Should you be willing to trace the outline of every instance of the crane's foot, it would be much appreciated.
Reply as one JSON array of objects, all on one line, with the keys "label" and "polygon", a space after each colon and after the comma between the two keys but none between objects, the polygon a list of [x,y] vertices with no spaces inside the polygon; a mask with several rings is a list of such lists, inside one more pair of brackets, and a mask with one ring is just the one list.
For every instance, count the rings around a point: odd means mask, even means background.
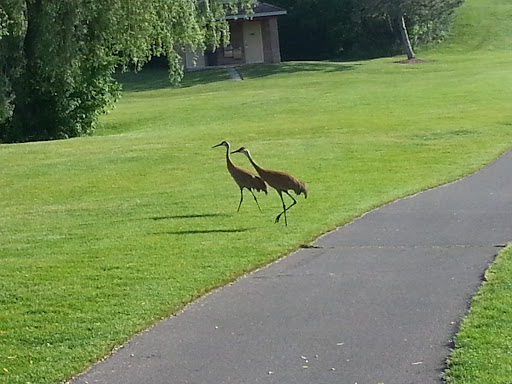
[{"label": "crane's foot", "polygon": [[[280,214],[276,217],[275,222],[276,223],[278,223],[282,214]],[[287,222],[286,217],[285,215],[285,224],[287,227]]]}]

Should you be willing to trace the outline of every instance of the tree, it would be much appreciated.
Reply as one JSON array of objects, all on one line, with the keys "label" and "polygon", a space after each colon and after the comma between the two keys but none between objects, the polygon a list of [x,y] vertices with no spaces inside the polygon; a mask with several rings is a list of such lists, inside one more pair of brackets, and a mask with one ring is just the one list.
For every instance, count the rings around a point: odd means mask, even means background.
[{"label": "tree", "polygon": [[415,58],[415,56],[410,41],[404,16],[406,7],[416,0],[362,0],[363,7],[365,13],[374,17],[385,17],[391,20],[391,24],[392,26],[394,21],[400,32],[401,40],[409,60]]},{"label": "tree", "polygon": [[[170,80],[178,80],[182,75],[182,64],[179,54],[186,46],[198,49],[219,46],[229,32],[225,17],[227,9],[235,7],[234,1],[228,2],[221,0],[0,0],[0,140],[10,142],[56,139],[79,136],[92,131],[96,125],[98,116],[110,108],[119,97],[120,86],[111,76],[118,67],[138,70],[154,56],[167,55],[170,69]],[[247,6],[250,0],[244,0],[242,5]]]},{"label": "tree", "polygon": [[400,33],[401,41],[409,60],[415,58],[406,23],[406,17],[414,25],[416,39],[426,42],[434,40],[446,31],[450,16],[455,8],[461,5],[464,0],[362,0],[365,12],[374,17],[388,17],[391,21],[391,25],[396,25]]},{"label": "tree", "polygon": [[4,10],[0,7],[0,41],[2,38],[2,36],[7,35],[7,29],[8,19],[7,15]]},{"label": "tree", "polygon": [[461,4],[463,0],[272,0],[272,2],[287,9],[288,13],[280,22],[281,45],[284,59],[311,59],[366,58],[398,54],[401,50],[399,46],[403,45],[409,57],[414,57],[413,47],[419,44],[441,40],[448,28],[451,14],[454,8]]},{"label": "tree", "polygon": [[357,27],[353,15],[356,0],[273,0],[273,4],[279,5],[287,10],[287,16],[279,20],[280,28],[281,44],[284,59],[301,59],[326,59],[335,57],[350,48]]}]

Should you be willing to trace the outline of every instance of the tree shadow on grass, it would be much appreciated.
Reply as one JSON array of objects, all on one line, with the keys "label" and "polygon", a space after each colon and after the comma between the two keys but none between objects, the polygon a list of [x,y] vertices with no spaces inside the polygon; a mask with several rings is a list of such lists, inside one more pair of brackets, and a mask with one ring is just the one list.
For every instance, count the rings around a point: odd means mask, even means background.
[{"label": "tree shadow on grass", "polygon": [[360,64],[356,63],[344,62],[316,61],[310,61],[306,62],[284,62],[279,64],[261,65],[247,65],[239,67],[237,69],[244,79],[260,78],[274,75],[283,74],[310,73],[308,72],[323,73],[333,73],[352,70]]},{"label": "tree shadow on grass", "polygon": [[113,76],[116,81],[120,83],[122,87],[122,91],[133,92],[138,92],[156,90],[168,88],[173,88],[169,80],[167,69],[157,68],[148,68],[138,72],[131,72],[117,73]]},{"label": "tree shadow on grass", "polygon": [[170,83],[168,70],[165,68],[145,68],[136,73],[132,72],[116,73],[114,77],[122,86],[122,90],[128,92],[138,92],[151,91],[165,89],[175,89],[191,87],[197,85],[213,83],[230,80],[231,78],[225,69],[217,68],[216,69],[187,72],[179,85],[174,85]]},{"label": "tree shadow on grass", "polygon": [[[212,68],[187,72],[182,80],[180,85],[176,86],[170,84],[168,70],[162,67],[148,66],[137,72],[116,73],[114,77],[122,86],[123,91],[130,92],[136,92],[151,91],[165,89],[176,89],[227,81],[232,81],[225,68]],[[337,62],[320,61],[316,62],[285,62],[277,64],[253,64],[240,66],[236,68],[244,79],[250,79],[261,78],[281,74],[292,74],[305,72],[326,73],[332,73],[350,70],[361,64],[345,62]]]}]

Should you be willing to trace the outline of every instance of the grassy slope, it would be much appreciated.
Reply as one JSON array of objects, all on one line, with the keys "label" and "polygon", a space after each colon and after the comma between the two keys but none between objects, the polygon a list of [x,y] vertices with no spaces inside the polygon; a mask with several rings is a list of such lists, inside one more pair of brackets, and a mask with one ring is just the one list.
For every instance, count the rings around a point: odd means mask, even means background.
[{"label": "grassy slope", "polygon": [[[208,290],[291,251],[320,234],[390,200],[464,176],[488,163],[512,145],[512,132],[510,52],[499,45],[482,53],[488,42],[468,53],[456,48],[465,41],[453,41],[450,48],[424,53],[432,62],[426,65],[402,66],[389,59],[348,63],[285,63],[278,66],[242,68],[245,82],[224,81],[220,72],[190,74],[183,89],[171,89],[154,73],[145,79],[143,74],[127,82],[127,92],[113,113],[105,118],[101,136],[58,142],[0,146],[0,195],[0,230],[0,383],[55,383],[83,369],[140,330],[170,314]],[[290,211],[288,228],[272,223],[279,210],[279,199],[274,192],[259,199],[265,214],[260,214],[250,195],[237,215],[238,190],[225,169],[223,148],[209,148],[225,139],[250,148],[256,160],[268,168],[287,170],[307,182],[311,194]],[[491,17],[494,8],[481,0],[467,0],[466,14],[476,6]],[[250,167],[241,155],[233,159],[242,166]],[[506,6],[506,0],[495,0],[496,5]]]}]

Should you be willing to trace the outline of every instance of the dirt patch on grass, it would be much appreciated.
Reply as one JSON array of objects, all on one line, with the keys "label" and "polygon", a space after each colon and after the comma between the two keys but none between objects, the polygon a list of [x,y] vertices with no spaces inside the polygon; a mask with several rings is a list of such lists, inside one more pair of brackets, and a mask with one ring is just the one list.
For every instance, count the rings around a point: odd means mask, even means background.
[{"label": "dirt patch on grass", "polygon": [[412,58],[414,59],[407,59],[398,61],[395,63],[404,64],[419,64],[432,62],[429,60],[425,60],[417,58]]}]

